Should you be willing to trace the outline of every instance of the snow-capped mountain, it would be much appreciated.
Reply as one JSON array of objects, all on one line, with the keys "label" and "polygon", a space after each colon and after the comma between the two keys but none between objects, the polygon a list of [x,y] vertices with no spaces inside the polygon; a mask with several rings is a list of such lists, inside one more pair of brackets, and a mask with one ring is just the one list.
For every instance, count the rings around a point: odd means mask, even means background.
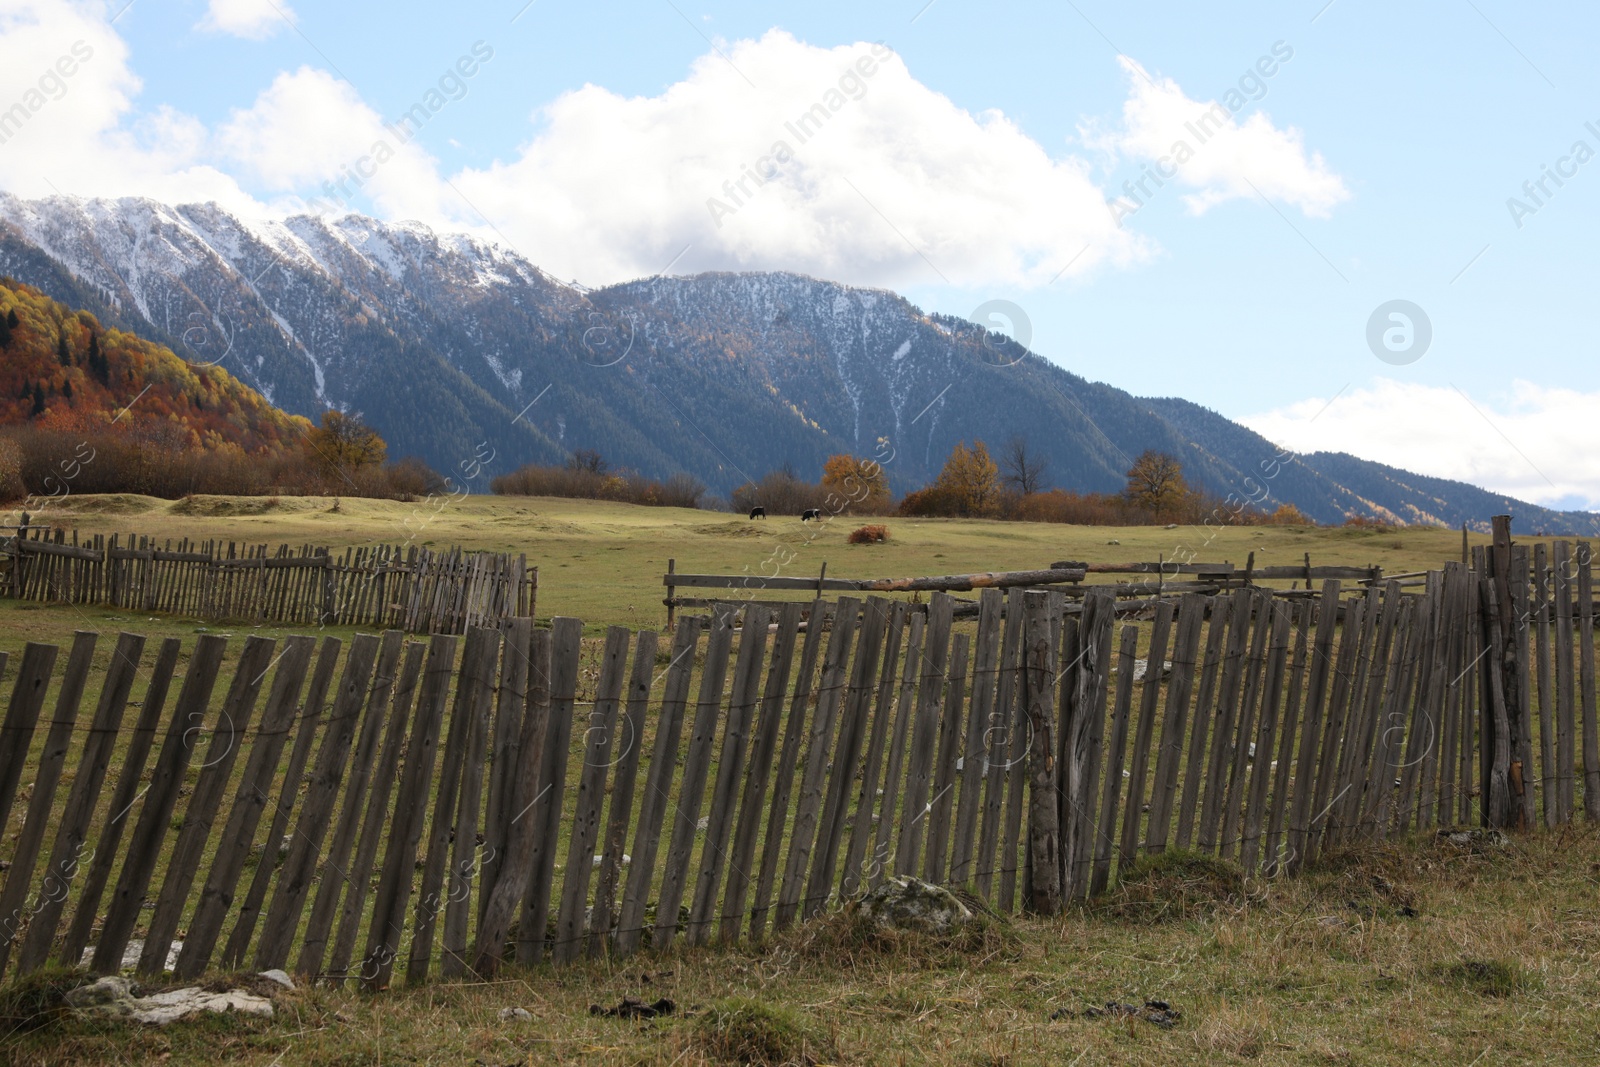
[{"label": "snow-capped mountain", "polygon": [[447,474],[502,473],[528,461],[554,462],[578,448],[598,448],[612,464],[659,477],[686,470],[721,494],[784,463],[813,478],[828,455],[843,451],[882,458],[897,492],[927,483],[957,440],[983,439],[995,447],[1020,434],[1049,459],[1048,482],[1072,490],[1116,491],[1133,457],[1151,447],[1180,456],[1190,480],[1219,495],[1265,493],[1265,507],[1289,500],[1320,521],[1338,521],[1351,512],[1454,525],[1510,508],[1529,527],[1596,532],[1594,517],[1551,513],[1458,483],[1422,478],[1339,454],[1279,460],[1276,447],[1243,427],[1185,401],[1144,399],[1080,378],[967,320],[927,314],[895,294],[777,272],[656,277],[596,290],[556,280],[518,253],[471,237],[356,216],[247,222],[211,205],[170,206],[146,200],[20,199],[0,192],[0,271],[161,344],[197,365],[219,363],[289,412],[315,417],[326,406],[360,412],[389,439],[391,456],[417,455]]}]

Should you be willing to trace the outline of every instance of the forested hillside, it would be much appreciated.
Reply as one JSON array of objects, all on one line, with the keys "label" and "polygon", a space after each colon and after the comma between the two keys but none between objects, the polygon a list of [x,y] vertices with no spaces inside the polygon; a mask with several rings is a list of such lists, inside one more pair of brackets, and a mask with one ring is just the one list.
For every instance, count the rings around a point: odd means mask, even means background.
[{"label": "forested hillside", "polygon": [[40,432],[94,435],[113,430],[131,437],[158,441],[175,452],[232,450],[247,454],[276,453],[297,444],[310,424],[306,419],[281,412],[222,367],[191,364],[164,348],[121,330],[105,329],[91,313],[72,309],[13,279],[0,278],[0,426],[25,426]]}]

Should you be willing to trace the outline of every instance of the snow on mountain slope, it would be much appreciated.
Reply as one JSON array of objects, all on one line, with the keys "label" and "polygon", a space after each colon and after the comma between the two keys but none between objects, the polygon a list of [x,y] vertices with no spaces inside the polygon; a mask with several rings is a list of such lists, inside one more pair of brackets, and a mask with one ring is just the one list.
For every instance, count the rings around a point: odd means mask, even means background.
[{"label": "snow on mountain slope", "polygon": [[[927,314],[896,294],[778,272],[656,276],[597,290],[557,281],[519,253],[467,236],[357,216],[243,220],[211,204],[170,206],[147,200],[20,199],[0,192],[0,270],[170,348],[195,364],[220,364],[290,412],[314,417],[328,406],[360,412],[387,436],[393,456],[416,454],[447,474],[504,472],[528,461],[557,462],[573,448],[596,447],[614,464],[659,477],[687,470],[721,494],[786,462],[811,478],[834,451],[886,457],[893,489],[903,492],[932,480],[954,443],[982,439],[996,449],[1017,434],[1049,460],[1048,480],[1066,489],[1116,491],[1134,457],[1149,447],[1179,455],[1191,480],[1216,494],[1243,493],[1278,449],[1247,429],[1182,401],[1144,400],[1072,374],[966,320]],[[1452,485],[1301,459],[1293,472],[1268,484],[1267,506],[1289,499],[1322,522],[1365,508],[1453,522]],[[1359,492],[1336,473],[1361,474]]]}]

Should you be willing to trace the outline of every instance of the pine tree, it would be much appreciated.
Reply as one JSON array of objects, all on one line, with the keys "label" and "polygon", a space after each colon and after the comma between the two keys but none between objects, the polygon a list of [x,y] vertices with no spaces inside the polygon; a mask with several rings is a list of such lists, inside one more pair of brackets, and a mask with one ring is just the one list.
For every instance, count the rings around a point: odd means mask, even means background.
[{"label": "pine tree", "polygon": [[12,328],[10,324],[11,315],[0,319],[0,348],[8,348],[12,337]]},{"label": "pine tree", "polygon": [[19,328],[19,320],[14,308],[7,313],[6,321],[8,326],[13,330]]},{"label": "pine tree", "polygon": [[73,393],[70,378],[64,381],[61,394],[66,399],[71,400]]},{"label": "pine tree", "polygon": [[91,333],[87,360],[90,371],[103,385],[109,385],[109,364],[101,349],[97,333]]},{"label": "pine tree", "polygon": [[57,355],[60,363],[63,367],[70,367],[72,363],[71,355],[65,331],[63,329],[58,335]]},{"label": "pine tree", "polygon": [[44,395],[39,383],[35,383],[33,390],[33,405],[30,414],[30,418],[35,417],[41,414],[45,411]]}]

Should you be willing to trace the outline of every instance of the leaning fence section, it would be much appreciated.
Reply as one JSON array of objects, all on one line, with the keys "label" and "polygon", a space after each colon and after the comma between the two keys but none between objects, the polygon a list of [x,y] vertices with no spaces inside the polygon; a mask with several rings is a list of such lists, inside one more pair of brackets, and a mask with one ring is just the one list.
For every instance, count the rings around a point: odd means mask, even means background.
[{"label": "leaning fence section", "polygon": [[958,621],[952,596],[935,591],[923,609],[877,596],[716,609],[662,634],[616,627],[589,641],[574,618],[537,628],[526,618],[415,642],[396,630],[350,639],[201,637],[187,648],[123,633],[108,656],[96,634],[79,633],[68,651],[32,643],[20,655],[0,736],[0,820],[9,854],[0,895],[0,970],[13,975],[53,962],[192,977],[211,967],[286,968],[324,982],[378,988],[440,976],[488,975],[502,966],[768,937],[897,875],[968,888],[1000,912],[1052,912],[1106,891],[1140,857],[1182,847],[1228,859],[1256,878],[1293,874],[1330,849],[1468,821],[1511,827],[1600,817],[1600,738],[1596,722],[1592,556],[1588,545],[1513,546],[1508,536],[1469,565],[1451,564],[1410,593],[1397,582],[1348,590],[1335,578],[1304,600],[1250,587],[1160,600],[1141,617],[1119,616],[1112,591],[1090,591],[1073,612],[1061,590],[982,588],[975,622]]},{"label": "leaning fence section", "polygon": [[221,621],[269,621],[289,624],[391,627],[414,633],[464,633],[469,628],[534,614],[538,568],[530,568],[524,555],[379,545],[335,551],[326,547],[157,539],[136,535],[93,535],[80,540],[77,532],[23,527],[0,541],[0,591],[13,598],[54,603],[99,604],[136,611],[162,611]]}]

